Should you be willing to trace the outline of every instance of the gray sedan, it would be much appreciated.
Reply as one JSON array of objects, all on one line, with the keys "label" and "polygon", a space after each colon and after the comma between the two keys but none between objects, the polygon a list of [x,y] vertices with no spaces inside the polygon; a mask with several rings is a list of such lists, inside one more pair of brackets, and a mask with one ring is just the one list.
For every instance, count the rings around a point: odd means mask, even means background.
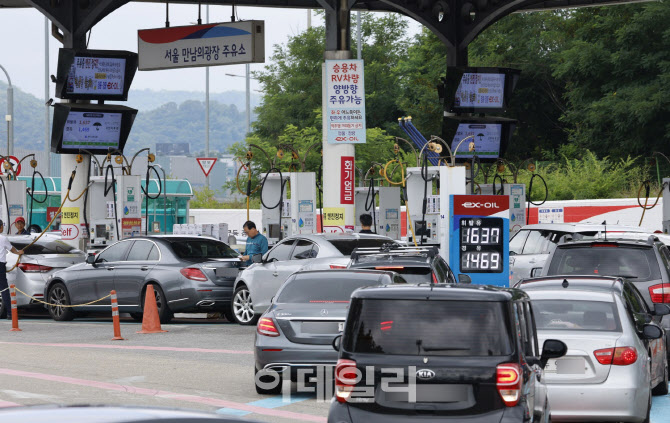
[{"label": "gray sedan", "polygon": [[[226,244],[212,238],[187,236],[152,236],[127,239],[113,244],[94,256],[89,256],[85,262],[55,273],[48,280],[44,292],[49,303],[67,305],[86,304],[108,295],[111,290],[116,290],[120,312],[129,312],[137,321],[142,318],[146,288],[151,284],[154,289],[161,322],[166,323],[170,321],[174,312],[205,312],[214,311],[225,312],[228,318],[234,281],[239,271],[240,262],[239,255]],[[75,316],[73,309],[58,306],[47,306],[53,320],[72,320]],[[107,299],[97,303],[76,308],[78,311],[109,310],[111,300]]]},{"label": "gray sedan", "polygon": [[[562,340],[569,347],[565,357],[549,361],[544,370],[551,407],[551,421],[607,421],[648,422],[652,394],[668,394],[668,368],[662,329],[651,321],[649,314],[667,314],[670,310],[666,305],[658,305],[655,311],[650,313],[636,309],[638,301],[644,304],[633,284],[621,278],[573,277],[568,276],[526,280],[520,287],[527,292],[531,300],[540,345],[545,339],[554,338]],[[521,322],[521,329],[533,322]]]},{"label": "gray sedan", "polygon": [[[18,266],[12,271],[7,274],[8,284],[15,284],[17,288],[34,298],[38,300],[43,300],[45,283],[51,275],[55,272],[85,261],[85,253],[60,240],[60,236],[46,234],[25,251]],[[16,249],[24,249],[36,238],[37,234],[31,235],[8,236],[9,241]],[[37,301],[17,292],[17,304],[19,308],[28,308],[42,306]],[[11,269],[17,261],[18,257],[8,251],[7,258],[7,270]],[[0,298],[0,314],[4,306]]]},{"label": "gray sedan", "polygon": [[270,307],[260,318],[257,327],[254,352],[255,358],[255,367],[254,372],[257,392],[261,394],[276,394],[282,391],[282,379],[288,381],[302,379],[303,384],[309,382],[319,375],[326,375],[316,369],[335,365],[339,354],[332,346],[333,339],[343,330],[349,306],[349,299],[353,291],[362,287],[406,282],[403,277],[394,272],[369,270],[347,270],[302,271],[294,273],[285,283],[277,294]]},{"label": "gray sedan", "polygon": [[235,283],[234,296],[232,304],[232,315],[238,323],[245,325],[255,324],[259,317],[269,306],[272,298],[290,275],[299,270],[306,269],[314,270],[325,269],[346,268],[352,251],[359,247],[377,247],[390,243],[395,243],[391,238],[377,235],[359,234],[318,234],[314,235],[299,235],[286,238],[277,244],[266,254],[261,259],[259,254],[258,261],[241,272]]}]

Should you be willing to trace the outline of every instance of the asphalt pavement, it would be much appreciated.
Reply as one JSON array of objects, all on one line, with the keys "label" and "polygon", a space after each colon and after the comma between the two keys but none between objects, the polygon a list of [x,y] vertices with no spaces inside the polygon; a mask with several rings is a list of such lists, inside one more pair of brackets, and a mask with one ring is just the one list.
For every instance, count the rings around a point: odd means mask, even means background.
[{"label": "asphalt pavement", "polygon": [[[121,333],[125,340],[112,342],[113,332],[111,319],[104,317],[87,317],[68,322],[55,322],[46,316],[33,315],[20,320],[21,332],[9,332],[12,323],[0,320],[0,407],[42,404],[98,404],[154,406],[201,410],[258,421],[279,422],[298,422],[303,421],[326,422],[329,401],[319,401],[311,394],[293,394],[289,396],[266,396],[255,393],[253,377],[253,347],[255,327],[241,326],[221,320],[209,320],[202,318],[177,318],[170,324],[162,326],[168,332],[156,334],[136,334],[142,326],[128,318],[122,319]],[[652,423],[667,422],[670,415],[670,396],[654,397]]]}]

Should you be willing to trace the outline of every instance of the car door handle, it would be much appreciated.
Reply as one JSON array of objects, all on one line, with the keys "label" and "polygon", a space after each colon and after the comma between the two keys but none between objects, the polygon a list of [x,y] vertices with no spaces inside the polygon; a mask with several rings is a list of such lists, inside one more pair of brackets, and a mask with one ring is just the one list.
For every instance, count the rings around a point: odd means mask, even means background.
[{"label": "car door handle", "polygon": [[140,269],[140,270],[145,271],[149,270],[149,266],[142,266]]},{"label": "car door handle", "polygon": [[114,267],[107,267],[107,270],[110,271],[114,270],[116,268]]},{"label": "car door handle", "polygon": [[272,276],[275,276],[276,277],[280,275],[276,272],[272,274],[274,275]]}]

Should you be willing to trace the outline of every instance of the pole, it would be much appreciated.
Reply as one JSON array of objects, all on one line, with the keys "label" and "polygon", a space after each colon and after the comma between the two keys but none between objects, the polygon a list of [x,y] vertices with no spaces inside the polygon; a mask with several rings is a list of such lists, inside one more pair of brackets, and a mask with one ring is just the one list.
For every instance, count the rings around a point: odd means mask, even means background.
[{"label": "pole", "polygon": [[[208,65],[206,68],[206,109],[205,148],[205,156],[208,157],[210,156],[209,142],[210,132],[210,101],[209,97],[210,83],[210,70]],[[206,5],[206,23],[209,24],[209,5]],[[206,186],[209,190],[210,185],[209,182],[209,177],[207,174],[206,179]]]},{"label": "pole", "polygon": [[246,63],[245,67],[246,73],[246,133],[249,134],[250,132],[250,65]]},{"label": "pole", "polygon": [[310,29],[312,27],[311,20],[312,9],[307,9],[307,28]]},{"label": "pole", "polygon": [[362,44],[361,17],[361,12],[357,10],[357,59],[361,61],[362,55]]},{"label": "pole", "polygon": [[13,134],[13,87],[8,73],[4,67],[0,64],[0,69],[4,72],[8,81],[7,98],[7,113],[6,117],[7,125],[7,138],[8,148],[7,146],[8,155],[12,155],[13,151],[13,143],[14,139]]},{"label": "pole", "polygon": [[[49,101],[49,84],[50,80],[49,73],[49,39],[50,29],[49,20],[45,15],[45,46],[44,44],[45,52],[45,84],[44,86],[45,104]],[[49,106],[45,105],[45,134],[46,162],[47,175],[51,177],[51,157],[49,153],[50,151],[50,113]]]}]

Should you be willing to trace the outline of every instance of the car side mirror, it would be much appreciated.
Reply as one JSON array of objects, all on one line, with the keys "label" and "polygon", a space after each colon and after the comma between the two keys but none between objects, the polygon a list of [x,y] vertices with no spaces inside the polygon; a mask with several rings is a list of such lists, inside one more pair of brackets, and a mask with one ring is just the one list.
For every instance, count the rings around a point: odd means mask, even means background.
[{"label": "car side mirror", "polygon": [[666,304],[655,304],[653,314],[656,316],[662,316],[670,314],[670,307]]},{"label": "car side mirror", "polygon": [[562,357],[566,354],[568,349],[566,344],[561,341],[552,339],[548,339],[543,343],[542,352],[540,359],[541,368],[545,367],[549,359],[554,359]]},{"label": "car side mirror", "polygon": [[661,328],[654,324],[645,324],[643,328],[643,333],[642,331],[643,338],[651,340],[660,338],[663,336],[663,332]]},{"label": "car side mirror", "polygon": [[472,282],[471,276],[463,274],[459,274],[458,277],[458,282],[461,284],[471,284]]},{"label": "car side mirror", "polygon": [[332,344],[333,349],[339,352],[340,351],[342,335],[338,335],[333,339]]},{"label": "car side mirror", "polygon": [[96,260],[96,256],[93,254],[89,254],[86,259],[86,263],[88,264],[95,265]]},{"label": "car side mirror", "polygon": [[263,258],[262,254],[255,254],[250,258],[252,259],[252,263],[263,263]]},{"label": "car side mirror", "polygon": [[533,277],[537,277],[541,276],[542,271],[542,267],[536,267],[531,270],[530,276]]},{"label": "car side mirror", "polygon": [[511,256],[509,257],[514,256],[518,254],[513,251],[509,251],[509,256]]}]

